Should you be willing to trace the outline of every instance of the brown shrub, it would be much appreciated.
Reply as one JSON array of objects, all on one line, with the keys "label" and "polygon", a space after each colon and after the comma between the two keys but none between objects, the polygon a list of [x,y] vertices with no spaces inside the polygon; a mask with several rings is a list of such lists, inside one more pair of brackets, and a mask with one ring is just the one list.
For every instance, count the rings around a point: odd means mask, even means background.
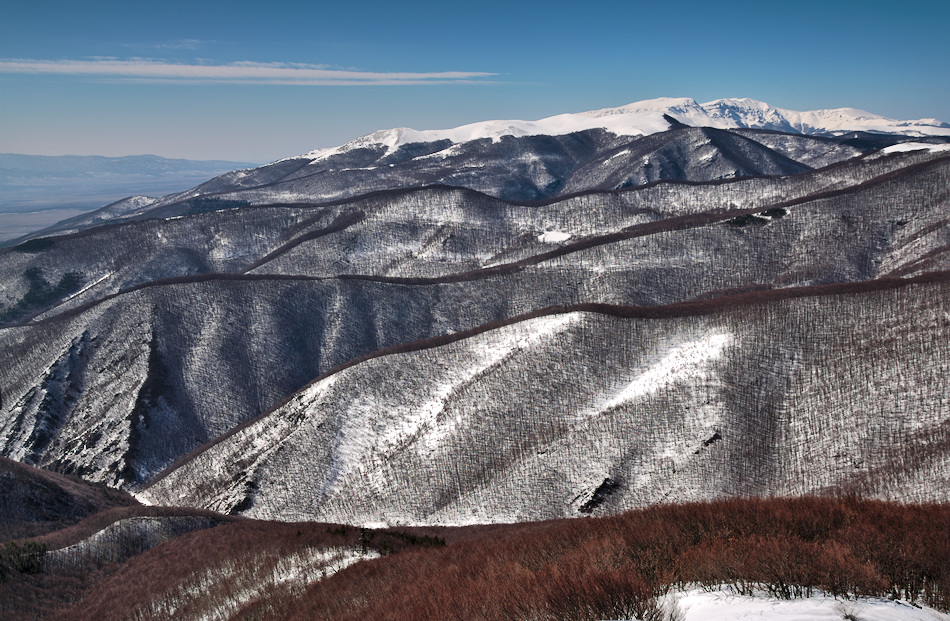
[{"label": "brown shrub", "polygon": [[[233,619],[419,620],[657,618],[656,598],[672,586],[698,584],[710,589],[731,585],[739,594],[763,589],[779,597],[802,597],[821,590],[837,597],[896,594],[945,610],[950,609],[950,505],[905,505],[848,498],[799,498],[795,499],[735,499],[709,503],[660,506],[610,517],[460,528],[413,528],[397,532],[368,531],[363,535],[368,547],[388,553],[381,558],[356,563],[322,580],[308,568],[282,586],[254,594],[234,610]],[[247,520],[185,535],[142,554],[100,576],[100,582],[83,602],[62,612],[60,619],[136,619],[173,597],[177,618],[193,618],[229,599],[235,591],[265,580],[281,560],[307,549],[360,548],[360,529],[320,524],[284,524]],[[198,590],[196,576],[217,577]]]}]

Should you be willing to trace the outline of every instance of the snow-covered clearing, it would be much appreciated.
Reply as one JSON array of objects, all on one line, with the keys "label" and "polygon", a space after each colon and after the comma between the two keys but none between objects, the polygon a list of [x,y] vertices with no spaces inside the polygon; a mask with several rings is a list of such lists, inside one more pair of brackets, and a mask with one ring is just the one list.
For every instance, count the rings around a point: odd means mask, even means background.
[{"label": "snow-covered clearing", "polygon": [[567,240],[571,238],[573,234],[559,231],[547,231],[538,236],[538,240],[543,243],[559,243]]},{"label": "snow-covered clearing", "polygon": [[782,600],[762,594],[751,596],[735,595],[726,588],[710,592],[699,589],[669,593],[661,602],[667,612],[672,614],[671,618],[680,621],[738,621],[743,620],[848,621],[950,621],[950,616],[927,607],[922,607],[900,600],[893,601],[881,598],[861,598],[854,600],[836,599],[828,595],[818,595],[805,599]]},{"label": "snow-covered clearing", "polygon": [[921,150],[927,150],[932,153],[946,151],[950,151],[950,144],[938,144],[915,142],[905,142],[884,148],[881,152],[887,154],[902,152],[907,152]]}]

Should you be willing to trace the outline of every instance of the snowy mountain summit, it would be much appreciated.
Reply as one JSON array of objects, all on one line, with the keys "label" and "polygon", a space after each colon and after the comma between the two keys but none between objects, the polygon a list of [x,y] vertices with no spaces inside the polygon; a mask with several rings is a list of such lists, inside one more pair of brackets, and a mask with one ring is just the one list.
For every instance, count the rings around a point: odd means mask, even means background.
[{"label": "snowy mountain summit", "polygon": [[900,121],[852,108],[800,112],[778,108],[750,99],[721,99],[701,104],[690,98],[663,98],[632,103],[621,107],[558,115],[534,121],[490,120],[442,130],[382,129],[338,146],[285,158],[264,166],[225,173],[184,192],[168,195],[141,206],[123,203],[63,223],[56,232],[73,232],[108,221],[176,217],[192,213],[251,205],[292,204],[347,200],[359,195],[441,185],[476,191],[505,201],[526,202],[546,201],[579,193],[616,191],[664,181],[710,182],[767,175],[777,176],[801,174],[877,150],[941,149],[950,141],[950,125],[934,119]]},{"label": "snowy mountain summit", "polygon": [[700,104],[691,98],[659,98],[632,103],[624,106],[585,112],[561,114],[534,121],[516,120],[489,120],[441,130],[419,130],[399,128],[376,131],[338,147],[319,149],[303,154],[300,158],[323,159],[355,149],[381,145],[393,151],[406,144],[434,142],[448,140],[456,144],[486,138],[496,141],[505,136],[563,135],[591,129],[603,129],[619,136],[639,136],[662,132],[678,124],[697,127],[761,129],[812,135],[839,135],[851,132],[862,132],[916,136],[950,136],[950,125],[936,119],[896,120],[854,108],[797,111],[774,107],[764,102],[746,98],[719,99]]}]

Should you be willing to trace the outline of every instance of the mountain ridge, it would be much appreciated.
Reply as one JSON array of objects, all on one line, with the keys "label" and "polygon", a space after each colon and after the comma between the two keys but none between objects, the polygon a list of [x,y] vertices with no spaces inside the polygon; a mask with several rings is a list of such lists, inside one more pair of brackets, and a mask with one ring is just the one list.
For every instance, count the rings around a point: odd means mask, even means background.
[{"label": "mountain ridge", "polygon": [[[802,112],[779,108],[748,98],[720,99],[700,104],[689,98],[658,98],[600,110],[557,115],[536,121],[484,121],[444,130],[415,130],[407,128],[380,130],[335,147],[318,149],[261,166],[232,171],[194,188],[155,199],[117,202],[89,215],[81,215],[14,241],[96,225],[111,220],[144,217],[145,212],[203,197],[238,196],[251,190],[289,182],[295,170],[308,169],[325,178],[324,163],[332,166],[340,182],[324,189],[296,180],[284,191],[264,197],[248,196],[249,203],[306,201],[306,196],[326,201],[355,195],[351,188],[362,187],[361,193],[396,187],[415,187],[439,183],[481,190],[500,198],[518,201],[542,200],[592,187],[591,180],[578,179],[573,188],[562,189],[559,185],[568,182],[563,165],[554,163],[541,145],[530,145],[542,137],[559,142],[562,148],[570,148],[564,136],[600,133],[598,151],[610,145],[674,130],[701,127],[732,131],[742,136],[742,131],[780,132],[815,138],[836,138],[841,147],[850,143],[862,150],[890,146],[913,137],[929,140],[950,140],[950,125],[933,119],[896,120],[852,108],[827,109]],[[614,162],[629,167],[645,163],[674,168],[646,173],[646,167],[633,177],[611,181],[614,187],[636,186],[664,179],[699,180],[774,173],[793,174],[806,168],[752,169],[719,164],[720,169],[701,172],[695,165],[705,166],[710,154],[682,171],[676,161],[690,150],[679,147],[671,159],[660,154],[660,162],[628,162]],[[437,178],[439,166],[457,166],[480,140],[495,145],[510,138],[521,142],[520,154],[507,149],[501,160],[506,166],[524,157],[523,170],[459,171],[448,178]],[[575,152],[576,166],[595,168],[608,164]],[[507,188],[484,178],[503,175],[514,172]],[[405,172],[386,182],[384,168]],[[818,163],[798,163],[817,168],[835,161],[826,159]],[[349,163],[358,153],[376,153],[372,158],[357,157],[358,163]],[[778,158],[792,156],[790,151],[779,149]],[[806,153],[815,149],[798,149],[797,153]],[[426,166],[425,159],[437,160]],[[750,161],[741,155],[738,161]],[[760,155],[751,160],[763,161]]]},{"label": "mountain ridge", "polygon": [[[773,208],[782,209],[809,202],[870,188],[904,176],[939,168],[949,157],[938,153],[925,156],[919,151],[907,153],[895,153],[886,158],[877,158],[868,162],[874,164],[876,172],[865,180],[858,176],[851,177],[855,180],[846,184],[834,182],[803,185],[801,190],[792,190],[793,185],[805,182],[806,177],[797,180],[772,200],[765,200],[743,208],[732,206],[728,200],[718,198],[704,210],[674,210],[663,213],[654,211],[647,220],[629,220],[626,232],[619,232],[608,222],[589,230],[564,224],[547,224],[548,229],[568,231],[571,237],[552,245],[541,245],[528,257],[514,257],[492,263],[469,264],[466,270],[462,264],[458,270],[441,269],[438,273],[400,276],[354,270],[324,273],[328,276],[371,279],[382,282],[429,283],[486,278],[507,269],[514,269],[580,250],[598,244],[670,229],[680,218],[682,224],[676,226],[695,226],[754,214]],[[313,241],[318,237],[340,231],[340,227],[354,226],[355,213],[368,210],[367,198],[354,197],[328,204],[340,208],[336,215],[328,212],[309,229],[304,229],[280,243],[259,250],[259,255],[249,255],[247,264],[235,264],[229,269],[209,269],[203,275],[169,272],[162,276],[153,273],[148,279],[151,283],[170,278],[183,282],[191,278],[206,280],[211,273],[229,274],[246,273],[253,275],[284,273],[266,266],[296,247]],[[49,239],[44,243],[52,248],[81,244],[84,238],[104,238],[131,229],[141,229],[140,235],[154,237],[159,227],[184,226],[187,220],[178,219],[164,224],[162,220],[138,223],[115,223]],[[470,203],[476,200],[486,200],[490,203],[506,204],[517,213],[530,214],[531,210],[524,210],[517,204],[492,198],[473,190],[435,186],[428,188],[380,191],[372,199],[398,202],[421,200],[447,192],[458,197],[457,202]],[[140,279],[126,280],[120,284],[112,284],[111,270],[90,272],[79,263],[73,262],[73,269],[81,269],[97,284],[91,289],[87,288],[71,297],[70,306],[84,306],[84,301],[91,301],[98,297],[135,289]],[[650,185],[635,189],[627,189],[614,193],[597,191],[534,204],[534,208],[549,204],[553,214],[565,211],[571,203],[594,201],[603,202],[612,196],[632,198],[647,192],[669,200],[669,192],[653,192]],[[744,194],[739,187],[760,181],[726,180],[701,184],[686,181],[670,187],[688,195],[691,187],[700,192],[703,188],[721,187],[725,191],[732,188],[737,197]],[[856,175],[855,166],[868,167],[859,162],[844,162],[812,175],[832,181],[843,174]],[[0,251],[0,273],[5,263],[16,265],[32,251],[20,246]],[[311,210],[321,213],[321,209],[328,205],[286,205],[277,207],[306,214]],[[203,220],[233,218],[242,211],[231,211],[190,217]],[[644,199],[631,204],[630,208],[649,210],[650,199]],[[542,217],[531,227],[541,233],[546,218]],[[248,210],[259,210],[262,215],[270,213],[267,206],[244,208]],[[45,311],[35,319],[50,317],[50,311]],[[134,254],[123,261],[135,263]],[[216,235],[226,235],[225,229],[219,229]],[[10,272],[11,281],[17,277],[17,272]],[[142,245],[132,245],[137,252]],[[662,186],[653,186],[653,190],[661,190]],[[108,284],[110,289],[102,291]]]},{"label": "mountain ridge", "polygon": [[408,128],[397,128],[373,132],[340,146],[310,151],[294,158],[323,159],[343,151],[378,143],[394,151],[404,144],[445,140],[457,143],[486,138],[497,140],[505,136],[555,135],[593,129],[603,129],[619,135],[645,135],[669,129],[670,122],[662,118],[665,113],[686,126],[701,126],[729,129],[743,128],[788,131],[799,133],[828,134],[864,131],[910,135],[950,135],[950,125],[936,119],[896,120],[854,108],[821,109],[803,112],[774,107],[764,102],[748,98],[724,98],[700,104],[691,98],[658,98],[631,103],[620,107],[551,116],[536,121],[508,120],[483,121],[443,130],[416,130]]},{"label": "mountain ridge", "polygon": [[[372,216],[350,227],[297,246],[266,266],[271,274],[228,277],[211,274],[151,284],[91,306],[0,331],[0,342],[17,365],[0,368],[9,443],[5,449],[25,456],[36,453],[42,465],[112,482],[129,462],[136,464],[135,479],[143,482],[181,454],[265,410],[328,368],[387,346],[453,332],[548,306],[587,302],[656,305],[705,296],[720,297],[741,289],[857,281],[911,266],[908,275],[948,268],[944,253],[925,265],[912,264],[924,253],[945,246],[941,198],[929,191],[947,176],[946,158],[924,151],[861,159],[845,170],[835,169],[826,182],[854,184],[907,166],[913,170],[853,192],[842,192],[791,207],[787,212],[739,219],[749,208],[769,209],[768,191],[782,196],[816,189],[808,176],[739,181],[726,185],[658,186],[646,191],[606,195],[555,205],[552,210],[510,209],[459,190],[433,192],[362,205]],[[144,240],[162,232],[170,245],[151,254],[118,258],[120,265],[170,261],[168,251],[206,231],[214,249],[274,228],[256,218],[289,210],[234,210],[108,229],[110,235],[56,254],[60,241],[37,253],[6,253],[14,277],[24,266],[61,264],[54,256],[98,256],[97,248],[122,243],[138,252]],[[436,275],[455,264],[442,264],[461,250],[469,270],[505,255],[514,260],[551,252],[553,246],[535,239],[545,230],[609,232],[657,219],[662,224],[649,234],[615,240],[477,279],[394,278],[388,274]],[[702,213],[718,203],[727,208],[736,200],[734,218],[685,229],[670,228],[679,214]],[[426,239],[427,252],[403,254],[400,245]],[[316,230],[335,217],[330,211],[312,223]],[[52,428],[54,442],[38,449],[33,438],[48,438]],[[141,229],[146,238],[128,238],[123,229]],[[225,224],[236,216],[249,218],[236,227]],[[311,218],[304,209],[288,225]],[[834,241],[843,235],[853,240],[846,248]],[[389,268],[394,257],[404,264],[396,273]]]},{"label": "mountain ridge", "polygon": [[[857,111],[795,117],[750,100],[708,102],[677,99],[588,113],[579,122],[602,125],[562,134],[531,135],[511,122],[465,129],[467,143],[386,130],[324,157],[294,158],[219,176],[180,194],[122,201],[0,252],[1,446],[4,457],[133,491],[149,485],[163,504],[184,493],[200,507],[296,520],[280,508],[293,484],[274,463],[325,489],[334,504],[322,518],[371,522],[374,506],[397,521],[456,520],[485,499],[480,519],[532,519],[620,509],[655,498],[630,469],[634,463],[671,498],[701,497],[703,485],[725,492],[818,491],[846,483],[910,498],[938,494],[916,475],[943,462],[938,385],[909,361],[932,340],[934,365],[944,365],[940,295],[950,263],[950,231],[946,217],[950,137],[856,132],[823,136],[718,125],[797,123],[883,122]],[[199,462],[226,450],[250,456],[237,436],[256,435],[278,410],[280,423],[258,466],[192,484],[193,458],[168,477],[167,468],[204,446]],[[852,447],[869,473],[859,482],[843,457],[823,458],[802,442],[839,449],[839,439],[796,427],[796,411],[823,430],[847,420],[874,430]],[[586,413],[617,409],[619,427],[632,444],[604,429],[585,437]],[[393,426],[365,466],[386,476],[361,480],[362,455],[377,442],[367,420]],[[566,460],[547,469],[530,439],[542,436],[561,447]],[[393,482],[409,513],[366,494],[382,479]],[[658,131],[630,137],[607,130],[648,114]],[[868,394],[901,411],[917,406],[928,418],[883,417]],[[314,383],[335,383],[329,405],[314,410],[308,396]],[[416,499],[405,495],[415,466],[433,478]],[[913,473],[899,468],[913,445],[928,456]],[[456,429],[472,428],[474,435],[422,437],[447,421]],[[557,494],[550,510],[519,476]],[[671,417],[671,436],[637,413],[640,405],[655,418]],[[560,115],[548,126],[578,130],[576,115]],[[686,479],[667,471],[669,450],[686,469]],[[847,418],[846,407],[866,404],[868,420]],[[294,431],[294,420],[314,423],[312,439]],[[493,497],[486,483],[498,479],[509,498]],[[898,371],[914,379],[914,391],[892,382]],[[509,432],[496,438],[482,428],[486,420]],[[843,354],[841,361],[826,358],[823,346]],[[808,406],[793,408],[796,386]],[[819,378],[846,374],[839,386]],[[807,469],[788,456],[807,455]],[[728,435],[714,422],[731,421]]]},{"label": "mountain ridge", "polygon": [[[487,121],[449,130],[382,130],[337,147],[204,179],[197,187],[158,198],[132,196],[0,249],[0,538],[33,537],[4,544],[0,560],[0,616],[74,618],[324,617],[671,618],[683,584],[803,598],[818,589],[837,598],[889,595],[948,610],[945,531],[950,485],[950,128],[936,120],[896,121],[855,109],[794,112],[749,99],[666,98],[532,121]],[[885,616],[899,608],[891,604],[859,610]]]}]

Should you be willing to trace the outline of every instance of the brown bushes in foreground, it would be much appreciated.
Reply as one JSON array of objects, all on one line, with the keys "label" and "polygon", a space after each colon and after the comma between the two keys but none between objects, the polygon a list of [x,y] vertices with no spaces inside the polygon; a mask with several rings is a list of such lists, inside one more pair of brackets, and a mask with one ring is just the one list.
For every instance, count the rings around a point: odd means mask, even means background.
[{"label": "brown bushes in foreground", "polygon": [[946,610],[950,588],[950,505],[914,506],[871,501],[805,498],[801,499],[747,499],[698,504],[662,506],[606,518],[550,522],[537,531],[510,538],[500,534],[453,543],[452,534],[445,535],[450,544],[444,549],[421,551],[357,565],[311,587],[303,597],[291,602],[272,602],[278,616],[327,619],[534,619],[659,618],[654,599],[672,588],[698,584],[712,590],[727,585],[744,594],[760,588],[779,598],[805,597],[820,591],[840,597],[870,595],[903,597]]},{"label": "brown bushes in foreground", "polygon": [[[175,593],[176,618],[186,619],[242,595],[241,603],[229,607],[233,618],[254,619],[552,619],[662,618],[655,599],[671,588],[698,585],[711,589],[729,586],[742,594],[759,588],[781,598],[803,597],[821,591],[840,597],[867,595],[903,597],[948,611],[950,604],[950,505],[907,505],[850,499],[803,498],[799,499],[738,499],[710,503],[664,506],[607,517],[485,527],[414,529],[396,535],[307,524],[281,524],[245,521],[183,536],[134,558],[99,585],[89,597],[57,618],[95,620],[150,618],[144,603]],[[297,565],[292,579],[248,596],[248,588],[266,578],[283,559],[306,550],[346,548],[357,553],[365,546],[389,553],[378,559],[361,561],[323,579],[324,564]],[[192,588],[196,576],[203,576],[203,589]]]}]

